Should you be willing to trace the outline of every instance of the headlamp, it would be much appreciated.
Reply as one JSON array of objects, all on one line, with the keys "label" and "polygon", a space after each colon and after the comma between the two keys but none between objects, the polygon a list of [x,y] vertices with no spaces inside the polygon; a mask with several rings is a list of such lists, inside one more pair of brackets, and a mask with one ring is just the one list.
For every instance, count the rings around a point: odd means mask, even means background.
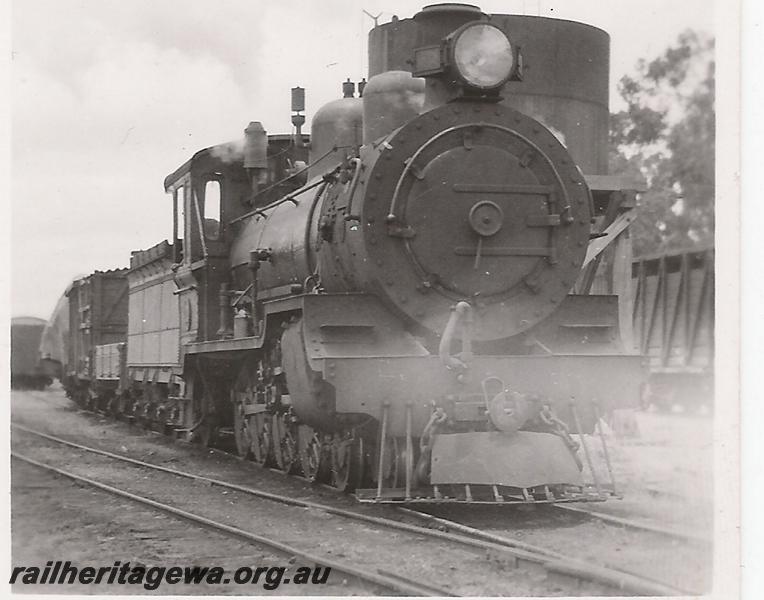
[{"label": "headlamp", "polygon": [[450,62],[456,73],[466,85],[481,90],[490,90],[502,86],[511,76],[515,67],[515,52],[508,38],[501,29],[494,25],[487,23],[473,23],[465,26],[453,34],[450,46]]},{"label": "headlamp", "polygon": [[473,21],[462,26],[442,40],[440,45],[424,46],[414,50],[414,77],[441,77],[448,75],[451,81],[461,85],[467,93],[471,91],[487,97],[493,97],[508,80],[518,81],[522,80],[522,59],[519,47],[515,46],[498,26],[485,21]]}]

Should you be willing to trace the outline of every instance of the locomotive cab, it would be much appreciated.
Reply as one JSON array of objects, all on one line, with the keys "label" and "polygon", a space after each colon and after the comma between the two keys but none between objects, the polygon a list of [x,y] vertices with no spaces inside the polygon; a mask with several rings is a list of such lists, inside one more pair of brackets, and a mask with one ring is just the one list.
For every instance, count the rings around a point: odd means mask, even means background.
[{"label": "locomotive cab", "polygon": [[245,143],[227,143],[202,150],[165,179],[165,189],[173,198],[173,239],[172,252],[174,279],[180,307],[180,321],[187,326],[181,333],[181,343],[197,343],[231,336],[230,323],[220,319],[220,297],[225,295],[229,280],[228,258],[237,233],[235,223],[243,216],[256,210],[297,187],[290,180],[290,166],[304,158],[307,149],[295,145],[293,137],[286,135],[267,136],[260,123],[253,122],[245,131]]},{"label": "locomotive cab", "polygon": [[[303,158],[306,151],[287,135],[268,136],[258,122],[247,129],[256,136],[263,158],[253,166],[253,144],[228,143],[201,150],[165,179],[164,186],[173,204],[172,238],[146,250],[132,252],[128,274],[130,318],[124,382],[121,386],[128,401],[129,412],[167,415],[167,426],[193,433],[196,415],[203,401],[198,383],[194,392],[194,381],[207,366],[188,350],[198,344],[233,337],[230,321],[220,316],[228,311],[229,257],[231,246],[236,237],[235,220],[256,207],[265,205],[275,196],[295,188],[294,182],[282,182],[292,164]],[[227,362],[218,360],[220,376],[226,376]]]}]

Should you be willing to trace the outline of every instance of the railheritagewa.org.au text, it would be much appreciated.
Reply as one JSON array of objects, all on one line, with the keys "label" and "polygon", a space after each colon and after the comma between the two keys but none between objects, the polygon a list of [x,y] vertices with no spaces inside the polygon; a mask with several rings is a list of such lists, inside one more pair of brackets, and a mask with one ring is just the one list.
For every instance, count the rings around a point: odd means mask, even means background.
[{"label": "railheritagewa.org.au text", "polygon": [[207,585],[221,585],[230,584],[259,586],[266,590],[272,591],[283,585],[322,585],[327,582],[331,571],[330,567],[243,566],[230,571],[220,566],[148,566],[117,561],[110,565],[94,566],[80,566],[68,561],[49,561],[43,566],[13,566],[9,583],[32,585],[90,585],[141,586],[146,590],[156,590],[162,585],[194,584]]}]

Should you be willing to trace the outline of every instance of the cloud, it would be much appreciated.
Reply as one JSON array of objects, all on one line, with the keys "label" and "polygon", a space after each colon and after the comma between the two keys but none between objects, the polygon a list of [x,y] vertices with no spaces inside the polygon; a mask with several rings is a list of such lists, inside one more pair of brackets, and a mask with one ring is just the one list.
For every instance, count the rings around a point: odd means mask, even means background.
[{"label": "cloud", "polygon": [[[138,20],[109,37],[94,14],[77,21],[61,10],[54,17],[43,22],[37,35],[28,36],[25,28],[19,27],[13,64],[12,219],[12,265],[13,311],[47,316],[67,279],[76,273],[127,265],[131,250],[148,247],[169,236],[171,208],[162,188],[163,178],[200,148],[240,136],[250,116],[247,95],[235,72],[237,66],[222,59],[225,47],[195,51],[177,30],[171,36],[179,45],[164,39],[151,41],[149,33],[131,32],[131,27],[138,29]],[[40,39],[50,35],[55,41]]]},{"label": "cloud", "polygon": [[190,57],[210,57],[235,69],[247,68],[236,74],[247,80],[247,73],[257,73],[258,41],[261,36],[258,2],[228,2],[221,9],[207,2],[172,0],[132,0],[128,2],[117,0],[25,0],[14,3],[13,17],[14,33],[13,50],[18,55],[31,57],[45,67],[51,76],[76,87],[76,75],[95,63],[108,58],[126,42],[149,44],[163,50],[172,49]]}]

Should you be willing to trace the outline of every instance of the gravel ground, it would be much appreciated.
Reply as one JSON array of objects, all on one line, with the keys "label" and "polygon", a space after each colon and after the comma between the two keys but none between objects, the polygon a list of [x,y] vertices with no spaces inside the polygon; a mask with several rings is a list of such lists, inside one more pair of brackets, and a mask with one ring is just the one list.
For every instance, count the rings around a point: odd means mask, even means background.
[{"label": "gravel ground", "polygon": [[[594,505],[594,510],[700,532],[712,530],[710,419],[638,413],[639,437],[624,439],[608,435],[616,479],[624,499]],[[176,443],[128,426],[79,411],[58,391],[13,393],[12,414],[14,421],[76,441],[148,461],[296,497],[348,507],[371,514],[390,517],[396,513],[388,507],[359,507],[350,499],[203,448]],[[690,579],[695,585],[685,587],[707,589],[711,558],[704,551],[675,568],[678,556],[685,556],[683,547],[674,555],[665,543],[600,523],[582,523],[574,517],[561,524],[543,511],[500,507],[496,510],[472,509],[484,528],[591,560],[611,563],[641,573],[650,568],[657,579],[678,584]],[[542,581],[527,581],[508,590],[499,583],[481,581],[487,559],[466,554],[460,561],[443,556],[433,562],[421,540],[411,546],[385,533],[410,573],[429,575],[430,581],[449,582],[472,594],[564,593]],[[47,545],[49,527],[64,525],[57,520],[49,524],[33,515],[46,512],[45,507],[26,502],[25,482],[16,480],[14,467],[14,560]],[[370,536],[361,546],[377,553],[379,531],[343,531],[340,524],[328,515],[311,515],[323,534],[315,536],[315,550],[325,549],[344,553],[355,552],[362,534]],[[71,524],[65,531],[99,527],[102,520],[108,524],[112,509],[92,512],[86,501],[84,509],[76,511],[87,523]],[[65,554],[90,559],[101,556],[103,549],[94,548],[73,537]],[[119,527],[121,543],[127,545],[117,561],[131,555],[130,545],[143,546],[128,528]],[[340,594],[373,593],[340,583],[333,588],[324,587],[312,593]],[[270,519],[285,534],[289,531],[284,522],[284,509],[273,510]],[[303,541],[308,526],[291,530],[292,540]],[[196,586],[185,592],[173,585],[172,593],[213,593]],[[248,593],[240,585],[214,593]],[[233,497],[220,498],[221,490],[206,490],[199,497],[213,492],[219,500],[233,501]],[[335,540],[344,537],[347,541],[346,548],[335,549]],[[311,593],[290,586],[289,594]],[[237,505],[253,501],[249,498],[234,500]],[[58,514],[57,507],[48,507],[48,514]],[[393,558],[379,560],[380,565],[391,563]],[[52,492],[45,501],[48,505],[56,495]],[[240,550],[227,557],[236,561]],[[108,529],[98,534],[109,539]],[[249,512],[260,514],[261,506]],[[80,591],[95,592],[94,586]],[[183,557],[180,549],[172,556]],[[14,445],[22,437],[14,435]]]},{"label": "gravel ground", "polygon": [[[712,588],[713,562],[713,435],[711,418],[661,413],[638,412],[633,415],[635,428],[629,436],[617,436],[605,426],[604,432],[617,490],[622,497],[595,503],[578,503],[573,506],[674,530],[688,532],[709,542],[684,541],[642,531],[637,531],[544,506],[504,507],[484,507],[480,512],[453,507],[426,511],[433,514],[501,535],[545,547],[586,560],[645,575],[678,588],[699,593],[709,592]],[[602,475],[608,473],[601,438],[585,436],[596,471]]]},{"label": "gravel ground", "polygon": [[[538,569],[511,569],[509,557],[493,555],[488,559],[484,552],[406,532],[393,531],[314,510],[282,505],[247,495],[120,463],[46,441],[22,432],[14,431],[11,439],[14,449],[39,460],[120,488],[268,537],[313,553],[339,559],[348,559],[358,568],[382,569],[464,595],[524,596],[528,595],[563,596],[575,591],[584,595],[605,593],[594,584],[571,589],[570,582],[549,579]],[[36,395],[22,403],[14,402],[14,420],[57,434],[64,428],[86,445],[109,433],[108,440],[122,442],[121,451],[139,458],[149,455],[152,462],[174,463],[185,470],[200,472],[198,465],[209,471],[211,459],[220,467],[209,474],[222,478],[222,472],[253,477],[254,472],[240,461],[216,453],[198,452],[145,435],[125,436],[122,431],[129,428],[120,423],[101,422],[94,417],[76,413],[42,395]],[[294,481],[276,476],[280,487],[294,486]],[[94,526],[105,520],[102,514],[91,519]],[[337,494],[330,494],[329,502],[336,504]],[[107,446],[101,438],[99,447]],[[17,535],[16,544],[23,543]]]},{"label": "gravel ground", "polygon": [[[67,560],[78,566],[109,566],[118,561],[136,566],[221,566],[229,573],[242,566],[257,567],[287,566],[293,571],[301,565],[289,564],[287,558],[156,512],[148,508],[137,507],[134,503],[41,470],[25,463],[14,462],[12,468],[12,557],[14,566],[44,566],[47,561]],[[62,586],[16,584],[11,587],[15,593],[65,594],[249,595],[370,595],[376,591],[355,581],[350,582],[332,573],[325,585],[286,585],[274,590],[265,589],[261,583],[245,585],[227,584],[166,584],[153,591],[138,585],[83,585],[78,583]]]},{"label": "gravel ground", "polygon": [[[607,439],[618,490],[624,499],[597,505],[595,510],[689,532],[709,538],[713,536],[713,420],[709,417],[643,412],[635,412],[634,416],[636,427],[635,435],[618,437],[609,431]],[[602,460],[600,451],[597,460]]]},{"label": "gravel ground", "polygon": [[655,533],[634,530],[592,519],[580,514],[564,513],[553,507],[512,507],[493,506],[481,508],[480,513],[457,507],[428,510],[433,514],[508,538],[539,546],[592,563],[604,565],[643,576],[688,592],[701,594],[711,590],[713,550],[711,544],[679,540]]},{"label": "gravel ground", "polygon": [[[604,430],[617,490],[622,497],[596,503],[579,503],[574,506],[668,529],[687,532],[706,539],[708,543],[677,540],[659,534],[637,531],[545,507],[490,507],[479,512],[458,508],[431,510],[427,512],[505,536],[542,546],[587,560],[650,576],[659,581],[696,593],[708,592],[712,588],[713,554],[713,423],[710,417],[637,412],[632,415],[634,428],[629,436],[618,436],[606,426]],[[606,474],[607,468],[600,438],[585,436],[597,473]]]}]

